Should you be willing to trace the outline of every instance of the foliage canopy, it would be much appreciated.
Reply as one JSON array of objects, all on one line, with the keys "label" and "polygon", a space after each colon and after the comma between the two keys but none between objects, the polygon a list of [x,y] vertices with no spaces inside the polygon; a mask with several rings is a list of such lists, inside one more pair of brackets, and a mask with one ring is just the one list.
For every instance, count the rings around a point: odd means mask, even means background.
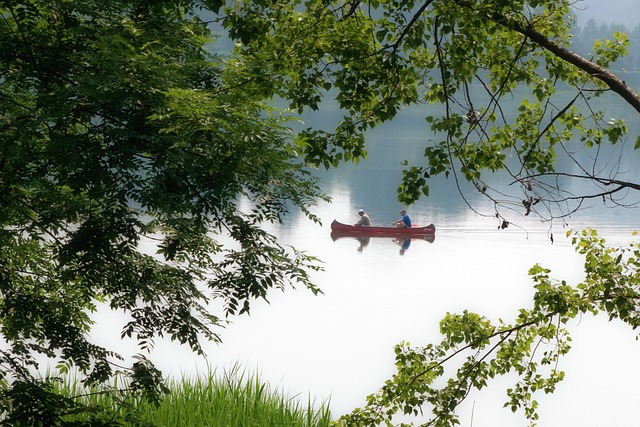
[{"label": "foliage canopy", "polygon": [[[154,401],[162,390],[161,375],[144,354],[158,337],[168,337],[201,352],[201,339],[217,340],[226,317],[249,311],[251,299],[266,298],[268,290],[298,284],[318,293],[307,273],[321,266],[313,257],[284,246],[260,227],[265,221],[278,221],[294,206],[315,220],[308,207],[324,197],[292,147],[287,116],[269,109],[259,85],[251,83],[252,71],[232,62],[225,63],[205,50],[212,41],[209,28],[197,15],[204,4],[194,1],[36,1],[0,3],[0,323],[4,349],[0,350],[1,425],[58,425],[64,412],[79,410],[56,396],[51,385],[34,379],[33,370],[42,359],[56,358],[63,372],[74,367],[86,375],[86,382],[102,383],[119,371],[129,376],[132,390]],[[103,306],[127,315],[120,334],[135,340],[141,352],[134,360],[122,360],[116,349],[99,347],[91,340],[92,312]]]},{"label": "foliage canopy", "polygon": [[[590,100],[611,91],[640,113],[640,97],[609,69],[629,46],[626,34],[596,42],[589,58],[576,55],[571,50],[571,7],[581,1],[557,0],[294,1],[144,0],[11,0],[0,2],[0,327],[6,349],[0,350],[2,424],[60,425],[64,413],[87,409],[57,395],[50,383],[36,380],[32,372],[40,357],[57,358],[62,369],[80,368],[89,383],[102,383],[120,370],[130,376],[131,390],[154,402],[163,390],[160,373],[144,355],[158,337],[169,337],[201,352],[200,338],[217,340],[226,316],[248,312],[252,298],[266,298],[268,290],[298,283],[318,293],[307,272],[320,267],[314,258],[281,245],[260,227],[266,221],[280,221],[293,205],[315,221],[309,207],[324,197],[305,166],[332,166],[366,156],[365,131],[394,118],[405,105],[442,104],[442,115],[425,117],[435,136],[425,143],[424,159],[408,165],[398,191],[399,200],[408,204],[429,193],[429,178],[441,174],[468,181],[495,203],[495,214],[506,227],[513,211],[550,220],[572,213],[585,200],[598,197],[621,203],[617,195],[640,188],[623,176],[623,170],[600,155],[600,146],[626,142],[627,124],[591,109]],[[568,349],[563,324],[578,313],[603,311],[637,327],[637,249],[616,257],[589,231],[575,241],[588,260],[588,280],[577,288],[551,282],[542,266],[531,270],[538,290],[533,309],[523,310],[515,325],[493,325],[473,312],[449,316],[442,322],[443,343],[418,349],[403,345],[397,348],[398,374],[362,409],[339,421],[349,426],[389,422],[396,412],[412,413],[430,402],[436,426],[456,424],[455,406],[470,388],[481,388],[488,379],[515,369],[523,379],[510,393],[513,406],[535,421],[534,389],[551,390],[562,375],[552,365]],[[91,315],[100,305],[125,313],[131,320],[122,327],[122,336],[135,338],[142,352],[132,362],[90,341]],[[293,112],[318,109],[332,96],[344,115],[334,129],[307,128],[294,135],[287,126],[292,113],[273,109],[273,99],[286,100]],[[445,353],[471,350],[459,373],[441,389],[431,388]],[[211,25],[218,25],[237,45],[233,55],[213,54],[219,42],[211,38]],[[507,171],[518,189],[506,192],[484,179],[493,171]],[[590,189],[576,195],[564,186],[566,178],[591,182]],[[555,340],[557,346],[541,356],[532,345],[541,340]],[[118,424],[96,415],[92,425]],[[539,376],[537,366],[551,367],[547,376]]]},{"label": "foliage canopy", "polygon": [[[399,201],[409,204],[429,193],[429,178],[441,174],[469,183],[495,203],[495,215],[505,229],[516,215],[536,215],[551,222],[577,211],[590,199],[618,205],[636,202],[640,185],[629,178],[623,156],[640,147],[640,136],[629,144],[627,124],[619,118],[612,119],[592,106],[593,99],[612,94],[636,113],[640,112],[640,96],[613,71],[615,62],[626,54],[628,35],[616,32],[611,39],[596,40],[589,55],[581,56],[572,50],[572,7],[581,7],[581,1],[530,0],[372,1],[329,2],[311,1],[282,3],[248,2],[227,10],[223,25],[242,43],[238,52],[246,62],[259,61],[272,86],[272,95],[287,99],[296,111],[323,109],[322,101],[331,96],[345,115],[334,129],[307,129],[296,137],[309,163],[329,167],[343,160],[355,160],[365,155],[365,131],[394,118],[406,105],[441,104],[441,114],[425,116],[434,138],[425,137],[424,159],[410,159],[398,190]],[[530,271],[537,290],[532,308],[522,310],[514,324],[493,324],[485,317],[469,312],[448,315],[441,323],[442,343],[418,348],[403,343],[396,348],[396,373],[360,408],[338,420],[338,426],[395,425],[398,415],[413,415],[426,425],[451,426],[459,423],[455,410],[472,389],[482,389],[491,378],[515,372],[520,380],[508,392],[510,409],[521,410],[533,425],[537,419],[535,392],[552,392],[563,376],[556,363],[570,349],[567,322],[583,313],[605,313],[611,318],[619,318],[635,329],[638,325],[638,250],[633,244],[629,249],[609,249],[593,230],[573,236],[576,247],[585,257],[586,281],[576,286],[550,280],[549,271],[538,265]],[[512,178],[507,188],[495,187],[487,177],[499,170]],[[443,366],[458,356],[460,367],[447,376]],[[604,151],[609,146],[621,147],[616,157]],[[580,181],[579,191],[572,190],[571,181]]]},{"label": "foliage canopy", "polygon": [[[273,84],[273,94],[290,100],[293,109],[321,109],[320,100],[333,96],[345,115],[334,130],[309,129],[298,136],[310,163],[329,166],[339,160],[357,158],[365,154],[363,133],[398,114],[405,106],[429,103],[442,105],[442,114],[425,116],[434,136],[425,136],[424,159],[410,159],[397,195],[400,201],[409,204],[429,193],[429,178],[443,173],[458,181],[467,181],[496,204],[493,214],[507,225],[514,216],[534,214],[547,221],[565,217],[581,207],[585,201],[603,199],[614,204],[624,204],[624,197],[640,188],[620,163],[600,151],[604,145],[625,146],[628,128],[621,118],[613,119],[592,107],[591,100],[610,92],[640,113],[640,97],[610,69],[625,54],[630,40],[626,34],[614,32],[612,40],[597,40],[587,58],[572,52],[572,8],[585,7],[581,1],[503,0],[406,1],[378,0],[345,2],[314,1],[279,3],[248,2],[229,10],[224,25],[243,42],[242,55],[248,60],[259,60]],[[487,178],[495,171],[504,171],[513,179],[504,189]],[[573,191],[570,181],[579,182],[583,191]],[[640,139],[632,143],[638,148]]]}]

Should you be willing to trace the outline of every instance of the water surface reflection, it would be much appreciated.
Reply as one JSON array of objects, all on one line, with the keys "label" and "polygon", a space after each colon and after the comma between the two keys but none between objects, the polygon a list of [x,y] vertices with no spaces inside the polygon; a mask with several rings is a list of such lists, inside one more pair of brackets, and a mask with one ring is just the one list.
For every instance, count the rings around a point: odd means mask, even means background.
[{"label": "water surface reflection", "polygon": [[[407,127],[388,135],[383,132],[371,137],[369,158],[356,166],[348,165],[328,174],[318,173],[334,202],[314,209],[324,223],[323,228],[305,219],[302,215],[292,214],[284,225],[269,228],[281,241],[313,254],[324,262],[325,270],[314,274],[313,279],[324,293],[316,297],[303,289],[269,294],[269,302],[255,302],[250,316],[237,317],[223,333],[223,345],[208,345],[206,362],[174,344],[159,342],[153,358],[164,371],[175,375],[192,374],[211,366],[230,366],[238,362],[250,369],[259,369],[264,379],[291,392],[308,393],[319,398],[330,398],[335,417],[365,403],[365,397],[378,389],[393,372],[393,346],[403,340],[418,346],[439,341],[438,321],[448,312],[474,311],[497,321],[513,322],[520,308],[530,307],[533,288],[527,272],[536,262],[552,270],[552,276],[575,284],[583,278],[582,261],[565,236],[566,229],[594,226],[613,244],[628,242],[632,231],[639,229],[637,211],[599,207],[555,223],[541,223],[532,217],[518,217],[508,229],[502,229],[495,218],[479,216],[460,198],[456,182],[439,178],[433,180],[430,197],[410,207],[408,212],[417,225],[434,223],[437,229],[435,240],[379,238],[360,239],[332,237],[329,225],[333,219],[354,224],[359,207],[366,210],[375,224],[391,224],[403,207],[396,202],[396,188],[401,176],[399,161],[421,155],[423,136],[418,130],[403,134]],[[559,366],[568,373],[565,381],[551,397],[540,396],[542,420],[538,426],[596,425],[605,426],[638,425],[637,403],[640,399],[640,366],[637,362],[640,348],[631,330],[614,322],[586,317],[576,321],[572,353]],[[502,408],[508,382],[500,381],[479,394],[472,395],[462,410],[462,426],[481,427],[524,425],[524,419]],[[483,212],[491,212],[492,206],[479,197],[470,201]],[[102,331],[100,339],[107,341],[119,340],[119,331]]]},{"label": "water surface reflection", "polygon": [[[231,365],[239,361],[248,368],[259,370],[265,379],[291,392],[308,393],[319,398],[330,397],[332,409],[337,416],[363,404],[366,396],[374,391],[393,373],[393,346],[403,340],[419,345],[439,341],[438,322],[448,312],[460,312],[465,309],[483,314],[494,320],[514,321],[520,307],[530,307],[533,288],[526,271],[536,263],[552,269],[552,276],[574,283],[582,279],[581,259],[575,252],[561,230],[551,245],[547,225],[534,227],[525,232],[519,229],[498,230],[493,221],[470,215],[437,214],[428,219],[424,213],[413,211],[418,222],[435,222],[437,229],[435,241],[414,239],[400,257],[401,246],[392,238],[372,238],[365,240],[350,238],[332,238],[328,224],[334,219],[350,222],[361,203],[353,204],[350,196],[338,194],[333,203],[319,206],[317,210],[325,225],[321,227],[296,216],[288,223],[272,230],[282,241],[319,257],[325,264],[325,270],[313,276],[325,294],[316,297],[303,290],[270,294],[270,303],[257,302],[250,315],[235,319],[223,334],[224,344],[207,346],[209,363],[215,366]],[[593,425],[635,425],[640,391],[636,385],[640,379],[639,346],[627,328],[584,317],[575,323],[574,352],[559,367],[567,371],[567,378],[553,397],[540,396],[544,417],[539,426]],[[463,409],[462,426],[508,426],[525,424],[522,418],[503,408],[505,388],[512,384],[500,381],[470,399]],[[206,363],[173,346],[160,342],[156,358],[162,369],[177,375],[202,369]],[[605,228],[605,236],[622,241],[630,236],[631,225],[617,222],[614,228]],[[381,210],[376,219],[384,223]]]}]

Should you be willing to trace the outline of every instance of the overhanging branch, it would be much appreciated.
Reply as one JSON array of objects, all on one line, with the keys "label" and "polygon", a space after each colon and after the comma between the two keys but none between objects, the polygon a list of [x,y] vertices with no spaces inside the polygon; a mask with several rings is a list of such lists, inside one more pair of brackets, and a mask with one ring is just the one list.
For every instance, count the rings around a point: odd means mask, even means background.
[{"label": "overhanging branch", "polygon": [[534,29],[530,25],[525,28],[516,25],[514,29],[529,38],[540,46],[606,84],[610,89],[622,97],[631,106],[640,113],[640,96],[636,93],[622,80],[616,75],[604,68],[582,57],[555,43]]},{"label": "overhanging branch", "polygon": [[[501,25],[525,36],[542,48],[571,64],[606,84],[611,90],[619,95],[640,114],[640,96],[631,89],[625,82],[612,72],[554,42],[538,31],[531,24],[524,26],[519,22],[502,14],[495,12],[488,18]],[[475,4],[468,0],[456,0],[456,3],[460,6],[473,9]]]},{"label": "overhanging branch", "polygon": [[554,172],[552,173],[548,173],[529,175],[517,180],[517,182],[520,182],[531,179],[535,179],[546,176],[565,177],[579,179],[585,179],[596,182],[602,185],[607,186],[612,186],[621,187],[618,189],[624,189],[626,188],[635,190],[640,191],[640,184],[632,182],[613,179],[602,178],[597,176],[593,176],[589,175],[587,176],[569,173]]}]

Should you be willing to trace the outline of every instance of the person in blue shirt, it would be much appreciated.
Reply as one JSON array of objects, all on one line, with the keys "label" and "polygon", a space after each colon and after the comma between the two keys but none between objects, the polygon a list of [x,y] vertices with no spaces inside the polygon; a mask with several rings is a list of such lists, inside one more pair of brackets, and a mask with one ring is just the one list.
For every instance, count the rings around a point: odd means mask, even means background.
[{"label": "person in blue shirt", "polygon": [[405,210],[404,209],[400,211],[401,219],[395,222],[394,223],[395,226],[401,228],[410,228],[412,227],[412,223],[410,218],[407,214]]}]

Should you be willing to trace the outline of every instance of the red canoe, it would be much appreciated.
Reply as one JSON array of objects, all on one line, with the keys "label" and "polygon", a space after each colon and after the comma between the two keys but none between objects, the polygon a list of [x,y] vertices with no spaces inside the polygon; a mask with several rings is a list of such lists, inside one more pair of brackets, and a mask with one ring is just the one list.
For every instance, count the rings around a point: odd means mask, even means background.
[{"label": "red canoe", "polygon": [[431,235],[435,234],[436,229],[433,224],[423,227],[402,228],[394,227],[366,226],[357,226],[341,223],[335,220],[331,224],[332,231],[338,232],[351,235],[372,236],[414,236]]}]

